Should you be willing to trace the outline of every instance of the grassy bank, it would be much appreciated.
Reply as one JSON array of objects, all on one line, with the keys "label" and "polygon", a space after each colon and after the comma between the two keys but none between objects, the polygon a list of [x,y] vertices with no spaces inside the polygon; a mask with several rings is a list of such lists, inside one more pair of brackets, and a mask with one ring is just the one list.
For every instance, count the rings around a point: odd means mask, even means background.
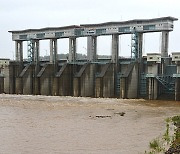
[{"label": "grassy bank", "polygon": [[150,150],[149,151],[145,151],[145,154],[157,154],[161,153],[170,154],[179,154],[180,152],[180,115],[179,115],[177,116],[176,116],[169,118],[166,119],[166,130],[163,136],[157,138],[150,142],[149,145]]}]

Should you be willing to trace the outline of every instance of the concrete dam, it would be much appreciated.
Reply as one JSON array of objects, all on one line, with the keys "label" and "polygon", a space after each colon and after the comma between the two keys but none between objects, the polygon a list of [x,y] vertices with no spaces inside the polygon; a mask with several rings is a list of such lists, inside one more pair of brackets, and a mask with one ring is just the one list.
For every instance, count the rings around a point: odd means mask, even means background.
[{"label": "concrete dam", "polygon": [[[37,29],[30,29],[14,31],[9,31],[12,35],[12,40],[15,41],[15,53],[16,57],[15,61],[9,61],[8,64],[0,66],[0,93],[32,95],[72,96],[93,97],[126,98],[135,98],[158,99],[163,95],[169,96],[176,100],[180,100],[180,52],[173,52],[171,57],[168,53],[169,34],[174,28],[173,22],[179,19],[172,17],[160,17],[162,18],[132,20],[117,22],[109,22],[97,24],[90,24],[76,25],[61,27],[52,27]],[[143,33],[161,32],[161,49],[159,53],[150,53],[146,56],[142,56],[143,40]],[[99,59],[97,55],[97,37],[104,35],[112,35],[112,44],[111,55],[109,59]],[[119,35],[130,34],[131,36],[131,58],[123,58],[123,55],[119,57]],[[57,39],[69,38],[69,51],[67,60],[59,60],[57,57]],[[77,59],[76,46],[76,42],[79,37],[87,37],[87,59]],[[40,50],[39,46],[41,40],[50,40],[50,57],[49,61],[40,61]],[[23,60],[23,42],[28,41],[28,60]]]}]

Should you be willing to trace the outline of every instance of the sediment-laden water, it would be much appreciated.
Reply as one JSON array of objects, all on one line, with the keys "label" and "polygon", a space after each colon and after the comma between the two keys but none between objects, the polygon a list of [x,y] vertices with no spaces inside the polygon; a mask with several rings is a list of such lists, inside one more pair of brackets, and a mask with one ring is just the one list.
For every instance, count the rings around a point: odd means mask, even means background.
[{"label": "sediment-laden water", "polygon": [[0,97],[0,154],[72,154],[139,154],[144,153],[144,151],[148,149],[149,142],[153,139],[163,134],[166,128],[164,120],[168,117],[180,114],[180,102],[170,101],[149,101],[141,99],[139,100],[111,99],[64,97],[40,96],[30,96],[8,95],[2,94]]}]

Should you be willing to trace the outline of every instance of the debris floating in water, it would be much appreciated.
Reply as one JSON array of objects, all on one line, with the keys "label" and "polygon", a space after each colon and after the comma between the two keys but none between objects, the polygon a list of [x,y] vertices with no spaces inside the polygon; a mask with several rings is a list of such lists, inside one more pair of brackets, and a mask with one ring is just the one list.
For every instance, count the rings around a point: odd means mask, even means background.
[{"label": "debris floating in water", "polygon": [[117,115],[124,116],[125,114],[125,112],[116,112],[113,114],[119,114]]},{"label": "debris floating in water", "polygon": [[111,116],[109,115],[96,115],[96,118],[111,118]]}]

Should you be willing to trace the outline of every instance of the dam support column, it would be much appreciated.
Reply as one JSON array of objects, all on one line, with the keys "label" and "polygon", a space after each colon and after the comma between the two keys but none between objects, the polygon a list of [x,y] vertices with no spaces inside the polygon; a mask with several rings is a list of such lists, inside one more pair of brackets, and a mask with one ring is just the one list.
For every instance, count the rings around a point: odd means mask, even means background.
[{"label": "dam support column", "polygon": [[169,37],[169,31],[164,31],[162,32],[161,45],[161,55],[164,59],[164,57],[168,57],[168,51]]},{"label": "dam support column", "polygon": [[95,97],[99,97],[110,98],[114,97],[114,78],[113,74],[114,70],[114,64],[108,63],[104,65],[103,65],[99,71],[100,71],[97,76],[96,74],[95,89]]},{"label": "dam support column", "polygon": [[76,60],[76,38],[69,38],[69,59],[68,57],[69,62],[75,62]]},{"label": "dam support column", "polygon": [[78,74],[75,76],[74,81],[74,95],[76,96],[78,95],[84,97],[88,96],[89,97],[94,97],[95,93],[95,80],[96,66],[97,65],[92,62],[95,62],[97,58],[97,36],[89,36],[87,39],[87,57],[88,63],[83,65]]},{"label": "dam support column", "polygon": [[[95,78],[96,68],[96,64],[91,63],[87,68],[87,69],[83,77],[82,79],[81,77],[81,95],[84,96],[91,96],[91,97],[95,96]],[[97,59],[97,36],[90,36],[89,38],[88,36],[87,42],[88,40],[87,45],[87,60],[90,62],[95,62]],[[85,89],[89,89],[88,91]]]},{"label": "dam support column", "polygon": [[45,95],[53,95],[53,93],[57,93],[52,89],[57,89],[53,87],[54,85],[55,77],[57,73],[58,66],[57,55],[57,39],[50,39],[50,60],[49,62],[51,63],[46,63],[40,70],[37,76],[39,79],[39,88],[40,94]]},{"label": "dam support column", "polygon": [[56,67],[57,63],[57,39],[50,39],[50,63],[55,65]]},{"label": "dam support column", "polygon": [[147,80],[148,84],[148,99],[153,100],[154,100],[158,98],[159,91],[158,84],[158,76],[160,72],[161,55],[162,54],[160,54],[154,53],[156,54],[147,54],[148,71],[147,77],[146,75],[148,82]]},{"label": "dam support column", "polygon": [[175,80],[175,99],[176,101],[180,101],[180,73],[179,73]]},{"label": "dam support column", "polygon": [[142,57],[143,43],[143,33],[138,33],[138,57],[140,62],[142,62]]},{"label": "dam support column", "polygon": [[34,65],[32,67],[33,80],[32,87],[33,88],[32,93],[36,95],[40,94],[40,82],[38,77],[37,76],[40,70],[40,61],[39,57],[40,59],[39,52],[40,54],[39,40],[35,40],[34,43]]},{"label": "dam support column", "polygon": [[119,68],[119,63],[118,59],[119,55],[119,35],[115,34],[113,34],[112,37],[112,50],[111,57],[111,61],[114,65],[114,68],[112,74],[114,77],[114,84],[113,82],[114,86],[113,84],[114,90],[114,96],[118,96],[117,91],[118,84],[117,86],[118,80],[117,82],[118,77],[116,76],[118,76]]},{"label": "dam support column", "polygon": [[59,70],[58,71],[54,79],[53,84],[52,94],[54,95],[67,96],[72,96],[73,82],[73,78],[75,67],[74,63],[72,66],[71,62],[72,63],[73,63],[76,61],[76,37],[70,37],[69,40],[69,52],[68,61],[69,63],[66,63],[62,66],[58,67]]},{"label": "dam support column", "polygon": [[137,98],[141,98],[142,96],[142,91],[147,91],[145,90],[144,89],[142,85],[142,76],[144,72],[143,69],[143,64],[144,66],[143,61],[142,55],[143,57],[142,53],[143,49],[143,33],[138,33],[138,78],[137,76],[138,80],[138,85],[137,90],[138,94],[137,92]]},{"label": "dam support column", "polygon": [[26,66],[23,70],[20,75],[20,79],[21,77],[23,81],[23,94],[26,95],[32,95],[33,93],[33,80],[34,78],[35,80],[35,76],[33,79],[33,69],[34,70],[32,65],[30,64]]},{"label": "dam support column", "polygon": [[16,59],[16,64],[14,68],[15,70],[14,69],[15,74],[14,79],[15,77],[15,86],[14,84],[15,88],[15,93],[17,94],[21,94],[23,93],[23,89],[22,78],[19,77],[20,74],[23,68],[23,41],[15,41],[15,45]]},{"label": "dam support column", "polygon": [[134,99],[138,97],[138,79],[139,81],[138,77],[139,66],[137,62],[133,62],[135,63],[130,63],[127,67],[125,72],[122,75],[121,73],[120,80],[120,98],[123,98]]},{"label": "dam support column", "polygon": [[89,62],[93,62],[97,60],[97,36],[89,36],[87,39],[87,59]]},{"label": "dam support column", "polygon": [[23,60],[23,41],[15,41],[15,45],[16,59],[17,62],[22,62]]},{"label": "dam support column", "polygon": [[3,77],[1,73],[0,76],[0,94],[3,93],[4,93],[4,75]]},{"label": "dam support column", "polygon": [[95,93],[95,76],[96,68],[96,64],[91,63],[87,63],[85,64],[84,64],[74,77],[73,82],[73,92],[74,96],[90,97],[94,97]]},{"label": "dam support column", "polygon": [[[176,101],[180,101],[180,61],[178,61],[177,64],[177,77],[175,83],[175,99]],[[180,57],[180,56],[179,55],[179,57]]]},{"label": "dam support column", "polygon": [[90,97],[94,97],[95,93],[95,82],[96,64],[94,62],[96,61],[97,57],[96,53],[97,51],[97,36],[90,36],[88,37],[87,38],[87,63],[83,65],[74,77],[73,82],[73,92],[74,96]]},{"label": "dam support column", "polygon": [[112,36],[112,51],[111,55],[112,55],[111,59],[112,63],[115,63],[117,67],[118,63],[119,49],[119,35],[115,34],[113,35]]},{"label": "dam support column", "polygon": [[172,61],[176,61],[175,62],[177,66],[177,74],[173,74],[173,76],[175,79],[175,99],[176,101],[180,101],[180,52],[176,52],[178,53],[172,53]]},{"label": "dam support column", "polygon": [[165,72],[165,69],[166,67],[169,63],[168,57],[168,53],[169,39],[169,31],[162,31],[161,46],[161,57],[163,58],[162,65],[162,74],[166,73]]},{"label": "dam support column", "polygon": [[153,100],[157,99],[158,95],[157,94],[157,88],[158,88],[157,84],[157,80],[155,80],[155,76],[153,75],[149,76],[151,75],[148,75],[148,98],[149,100]]},{"label": "dam support column", "polygon": [[57,95],[62,96],[72,96],[73,90],[73,70],[74,65],[69,64],[65,63],[60,69],[56,76],[57,84],[56,86],[57,90],[56,88]]},{"label": "dam support column", "polygon": [[84,97],[94,97],[95,93],[95,78],[96,64],[88,64],[82,75],[80,79],[81,85],[80,84],[81,88],[80,86],[81,90],[81,96]]},{"label": "dam support column", "polygon": [[12,94],[12,92],[14,89],[14,85],[12,81],[14,80],[10,77],[13,76],[13,69],[10,69],[10,65],[7,65],[7,67],[6,65],[2,71],[4,71],[2,73],[4,76],[4,93],[8,94]]},{"label": "dam support column", "polygon": [[20,78],[22,78],[23,88],[23,94],[29,95],[32,94],[36,95],[39,94],[39,85],[37,75],[39,71],[40,68],[39,63],[39,40],[30,40],[30,41],[28,45],[29,49],[28,47],[29,56],[28,54],[29,61],[29,65],[28,63],[23,69],[20,75]]},{"label": "dam support column", "polygon": [[124,99],[127,98],[127,89],[126,85],[127,87],[126,78],[120,78],[120,86],[121,84],[120,89],[120,98]]},{"label": "dam support column", "polygon": [[132,38],[131,42],[132,47],[131,52],[132,60],[129,65],[127,65],[126,71],[122,74],[120,76],[120,98],[136,98],[140,97],[141,79],[141,74],[143,69],[142,55],[143,37],[143,33],[137,33],[135,30],[133,34],[132,33]]},{"label": "dam support column", "polygon": [[[50,64],[52,64],[45,68],[48,69],[52,69],[52,71],[49,71],[49,75],[47,72],[47,75],[44,80],[45,81],[49,83],[47,86],[47,87],[49,90],[48,94],[47,92],[46,94],[41,88],[41,92],[47,95],[54,95],[58,92],[54,92],[54,89],[58,89],[56,88],[57,84],[57,81],[55,76],[56,76],[58,69],[57,51],[57,39],[50,39]],[[44,88],[46,84],[47,83],[42,83],[45,84],[44,86]],[[46,69],[45,73],[47,71]]]},{"label": "dam support column", "polygon": [[39,64],[39,51],[40,53],[39,48],[39,40],[34,40],[34,46],[33,44],[34,53],[34,57],[33,55],[34,59],[34,62],[36,65]]}]

